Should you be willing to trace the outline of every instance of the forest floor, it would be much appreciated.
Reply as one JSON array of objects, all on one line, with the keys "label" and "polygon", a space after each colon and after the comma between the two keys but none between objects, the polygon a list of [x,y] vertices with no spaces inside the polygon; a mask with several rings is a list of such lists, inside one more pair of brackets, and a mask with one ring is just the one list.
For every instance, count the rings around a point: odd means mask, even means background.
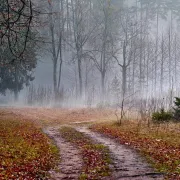
[{"label": "forest floor", "polygon": [[[133,129],[134,126],[129,127],[126,123],[126,131],[124,126],[118,127],[115,120],[114,110],[86,109],[62,109],[40,108],[6,108],[0,110],[1,119],[11,119],[19,121],[33,124],[34,128],[41,129],[51,139],[44,145],[55,144],[59,151],[57,156],[57,150],[51,151],[49,153],[51,157],[51,162],[46,169],[49,173],[48,179],[78,179],[82,180],[89,179],[103,179],[107,180],[130,179],[134,180],[163,179],[165,175],[168,179],[180,179],[179,173],[180,164],[179,160],[180,156],[180,144],[178,139],[180,135],[174,136],[174,131],[171,132],[166,129],[169,138],[164,145],[160,126],[155,132],[161,135],[154,137],[156,143],[154,143],[153,138],[147,132],[147,136],[143,133],[139,124]],[[166,160],[164,157],[159,155],[163,163],[157,158],[153,158],[159,154],[153,154],[157,150],[158,153],[165,153]],[[0,164],[0,175],[5,172],[5,167]],[[157,149],[158,145],[165,149],[161,152]],[[172,170],[168,172],[169,164],[171,165],[174,163]],[[179,131],[179,124],[175,126],[176,132]],[[172,143],[171,134],[175,139]],[[152,145],[151,149],[145,148],[145,143],[148,148]],[[33,158],[27,159],[30,163]],[[7,179],[7,175],[3,177],[2,179]],[[0,158],[0,163],[2,163],[3,158]],[[135,134],[132,137],[132,130]],[[12,178],[14,175],[11,169]],[[27,169],[22,169],[25,171],[30,171]],[[0,130],[0,136],[3,134]],[[152,143],[157,145],[153,147]],[[43,153],[41,158],[45,157]],[[154,165],[158,163],[158,167]],[[53,157],[52,153],[56,154]],[[169,162],[171,157],[172,161]]]}]

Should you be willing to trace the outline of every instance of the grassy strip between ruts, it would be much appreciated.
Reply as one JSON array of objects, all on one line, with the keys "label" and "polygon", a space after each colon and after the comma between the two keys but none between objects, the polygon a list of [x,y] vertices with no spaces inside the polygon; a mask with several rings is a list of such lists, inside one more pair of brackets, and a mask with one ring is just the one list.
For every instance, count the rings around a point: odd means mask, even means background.
[{"label": "grassy strip between ruts", "polygon": [[55,166],[58,155],[58,150],[41,130],[33,125],[32,123],[29,123],[23,120],[18,120],[13,118],[9,119],[3,119],[3,116],[1,116],[0,121],[0,179],[4,180],[23,179],[33,180],[34,179],[47,179],[48,171]]},{"label": "grassy strip between ruts", "polygon": [[152,125],[152,127],[148,127],[144,125],[139,126],[139,124],[129,121],[120,127],[116,124],[112,124],[108,123],[92,125],[91,129],[104,134],[114,138],[122,144],[125,144],[138,150],[144,155],[146,156],[149,161],[158,171],[163,172],[167,174],[167,179],[178,180],[180,179],[180,133],[176,132],[177,128],[177,125],[174,125],[176,130],[174,130],[169,126],[165,125],[159,126],[161,125]]},{"label": "grassy strip between ruts", "polygon": [[110,174],[110,170],[109,165],[111,161],[110,159],[109,152],[108,148],[101,144],[97,144],[95,143],[88,137],[82,133],[78,131],[73,128],[69,127],[62,127],[60,130],[61,133],[63,138],[77,146],[80,150],[83,158],[83,167],[82,172],[79,178],[81,180],[92,180],[90,179],[96,180],[97,178],[97,180],[101,179],[101,177],[109,176]]}]

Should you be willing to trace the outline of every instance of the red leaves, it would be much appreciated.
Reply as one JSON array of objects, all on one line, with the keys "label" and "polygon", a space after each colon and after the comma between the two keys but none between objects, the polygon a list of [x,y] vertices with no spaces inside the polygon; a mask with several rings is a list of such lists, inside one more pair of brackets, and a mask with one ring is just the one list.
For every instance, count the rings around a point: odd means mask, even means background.
[{"label": "red leaves", "polygon": [[110,173],[109,167],[108,164],[109,164],[108,149],[103,146],[104,145],[98,144],[94,144],[94,142],[82,133],[79,132],[72,128],[66,127],[65,127],[61,129],[61,131],[62,137],[66,139],[76,145],[77,145],[81,152],[83,159],[84,164],[83,168],[83,172],[80,177],[80,179],[85,179],[89,180],[93,179],[93,180],[97,179],[97,180],[104,176],[108,176]]},{"label": "red leaves", "polygon": [[168,178],[171,179],[175,180],[176,179],[180,179],[180,145],[178,140],[173,146],[173,139],[169,140],[170,137],[173,136],[172,132],[167,132],[165,133],[161,132],[161,135],[162,139],[159,138],[159,135],[156,135],[154,130],[148,132],[146,129],[145,133],[141,133],[137,134],[136,130],[135,125],[131,124],[131,127],[127,125],[126,127],[122,127],[114,126],[110,124],[101,124],[99,125],[95,125],[91,128],[94,130],[100,132],[113,138],[115,138],[122,144],[130,145],[132,147],[139,150],[153,163],[154,167],[163,172],[168,173]]},{"label": "red leaves", "polygon": [[45,135],[38,129],[33,125],[22,120],[18,121],[19,120],[2,120],[1,118],[0,125],[0,137],[2,137],[0,141],[0,179],[26,179],[30,180],[33,179],[37,179],[40,177],[45,176],[46,171],[48,171],[53,165],[54,160],[54,156],[49,141]]}]

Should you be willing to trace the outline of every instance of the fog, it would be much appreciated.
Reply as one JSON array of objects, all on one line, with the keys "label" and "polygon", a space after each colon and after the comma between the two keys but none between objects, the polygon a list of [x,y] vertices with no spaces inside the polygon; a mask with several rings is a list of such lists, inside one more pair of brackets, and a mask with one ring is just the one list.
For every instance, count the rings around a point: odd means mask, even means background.
[{"label": "fog", "polygon": [[33,1],[33,6],[34,14],[31,26],[31,30],[35,35],[33,46],[25,47],[30,49],[30,55],[25,56],[29,63],[33,58],[34,66],[26,71],[33,77],[28,79],[23,73],[19,72],[16,84],[22,84],[19,86],[11,87],[6,81],[12,82],[7,79],[3,80],[3,70],[1,70],[1,104],[7,104],[25,106],[69,107],[121,107],[123,101],[123,106],[128,108],[145,109],[150,108],[154,110],[163,107],[168,108],[172,107],[174,97],[180,95],[180,87],[179,83],[180,77],[179,71],[180,59],[180,36],[179,32],[180,18],[180,0],[166,0],[162,1],[152,0],[81,0],[74,1],[70,0],[52,0],[40,2],[42,1]]}]

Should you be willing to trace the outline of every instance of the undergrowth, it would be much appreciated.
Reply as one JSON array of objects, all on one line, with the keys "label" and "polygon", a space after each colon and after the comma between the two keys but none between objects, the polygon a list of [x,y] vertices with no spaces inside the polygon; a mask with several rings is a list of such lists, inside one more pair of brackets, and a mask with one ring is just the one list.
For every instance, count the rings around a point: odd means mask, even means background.
[{"label": "undergrowth", "polygon": [[105,176],[109,176],[110,174],[110,170],[109,165],[111,161],[109,156],[109,152],[108,148],[101,144],[97,144],[92,141],[92,140],[82,133],[77,131],[73,128],[69,127],[64,127],[60,129],[60,133],[61,132],[63,138],[76,145],[81,151],[81,152],[83,159],[83,167],[82,172],[79,178],[81,180],[89,180],[93,179],[94,180],[98,180]]},{"label": "undergrowth", "polygon": [[114,138],[122,144],[125,144],[136,149],[142,153],[152,164],[157,170],[166,174],[167,174],[166,178],[174,180],[176,179],[180,179],[180,132],[179,134],[180,128],[180,124],[175,124],[171,123],[165,124],[153,124],[149,127],[143,123],[141,124],[129,121],[119,126],[116,124],[108,123],[93,125],[91,129],[99,132]]}]

